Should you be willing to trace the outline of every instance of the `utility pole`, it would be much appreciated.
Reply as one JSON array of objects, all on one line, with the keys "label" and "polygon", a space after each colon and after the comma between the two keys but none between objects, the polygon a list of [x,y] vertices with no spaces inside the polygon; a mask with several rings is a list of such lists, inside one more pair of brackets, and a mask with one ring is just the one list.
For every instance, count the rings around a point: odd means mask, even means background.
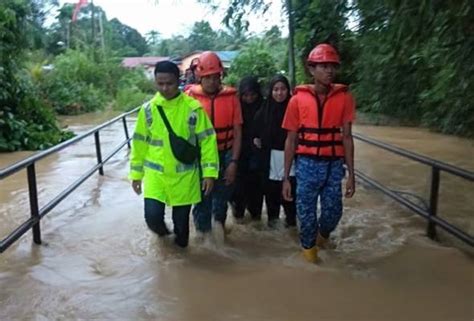
[{"label": "utility pole", "polygon": [[102,51],[104,58],[105,56],[105,43],[104,38],[103,21],[103,11],[100,11],[99,16],[99,28],[101,44]]},{"label": "utility pole", "polygon": [[92,54],[93,60],[97,62],[98,60],[97,52],[96,47],[97,47],[96,40],[95,20],[95,9],[94,2],[95,1],[91,0],[91,24],[92,44]]},{"label": "utility pole", "polygon": [[289,68],[290,80],[291,86],[295,86],[296,84],[295,66],[294,45],[294,24],[293,17],[292,0],[286,0],[286,4],[288,13],[288,25],[289,35],[288,48],[288,52],[289,62],[288,60]]},{"label": "utility pole", "polygon": [[92,45],[95,52],[96,43],[95,26],[95,11],[94,2],[95,1],[91,0],[91,27],[92,41]]},{"label": "utility pole", "polygon": [[66,22],[66,47],[68,50],[71,46],[70,43],[71,35],[70,37],[71,31],[71,22]]}]

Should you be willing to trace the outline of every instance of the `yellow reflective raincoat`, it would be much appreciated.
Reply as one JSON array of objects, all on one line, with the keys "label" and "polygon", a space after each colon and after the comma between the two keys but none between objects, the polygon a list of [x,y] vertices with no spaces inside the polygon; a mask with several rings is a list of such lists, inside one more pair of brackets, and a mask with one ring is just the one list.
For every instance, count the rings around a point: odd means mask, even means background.
[{"label": "yellow reflective raincoat", "polygon": [[[170,206],[177,206],[194,204],[201,201],[201,190],[200,177],[218,178],[219,160],[217,146],[216,135],[211,122],[198,101],[181,92],[175,99],[167,100],[158,92],[153,99],[143,105],[139,111],[132,143],[129,180],[143,180],[144,186],[144,197],[158,200]],[[174,156],[171,149],[167,130],[157,108],[158,105],[162,106],[165,114],[174,132],[179,136],[200,147],[200,159],[190,165],[179,162]]]}]

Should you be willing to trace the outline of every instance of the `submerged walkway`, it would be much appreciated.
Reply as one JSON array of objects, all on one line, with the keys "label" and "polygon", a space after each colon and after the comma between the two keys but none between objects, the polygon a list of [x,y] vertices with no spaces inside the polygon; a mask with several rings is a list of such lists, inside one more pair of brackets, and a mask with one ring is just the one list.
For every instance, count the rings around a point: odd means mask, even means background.
[{"label": "submerged walkway", "polygon": [[[126,178],[128,166],[127,151],[123,149],[105,168],[105,176],[94,175],[41,221],[44,246],[33,246],[30,232],[0,256],[0,320],[9,320],[323,320],[469,320],[473,317],[472,302],[474,298],[473,257],[469,249],[442,234],[443,243],[434,242],[425,237],[426,222],[366,185],[358,184],[355,198],[345,202],[345,214],[334,236],[333,248],[322,253],[323,262],[317,266],[306,264],[300,255],[296,230],[283,229],[269,230],[264,223],[236,225],[230,220],[232,231],[224,244],[219,240],[199,242],[192,231],[190,246],[186,251],[177,250],[169,239],[160,241],[147,229],[143,219],[143,201],[133,193]],[[38,172],[40,200],[46,202],[97,161],[89,140],[39,163]],[[371,151],[358,144],[358,168],[366,171],[395,188],[405,180],[404,188],[423,194],[429,185],[417,164],[402,163],[394,157]],[[29,207],[24,174],[18,174],[2,182],[0,230],[3,236],[28,216]],[[101,136],[103,145],[113,148],[119,128],[113,127]],[[462,205],[454,218],[462,226],[472,232],[472,217],[462,215]],[[456,199],[449,206],[458,205]],[[371,127],[358,128],[371,131]]]}]

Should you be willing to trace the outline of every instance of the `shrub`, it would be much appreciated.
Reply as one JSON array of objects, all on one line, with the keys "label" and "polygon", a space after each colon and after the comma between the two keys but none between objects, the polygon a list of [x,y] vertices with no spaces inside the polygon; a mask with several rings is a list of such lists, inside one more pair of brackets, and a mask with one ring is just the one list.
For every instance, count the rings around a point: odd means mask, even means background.
[{"label": "shrub", "polygon": [[264,46],[258,43],[250,45],[240,52],[238,56],[233,61],[228,75],[224,79],[225,83],[237,84],[238,80],[245,76],[250,75],[258,77],[259,81],[262,83],[266,83],[278,72],[273,58],[268,49]]},{"label": "shrub", "polygon": [[128,111],[143,104],[146,101],[152,98],[152,95],[140,91],[137,87],[133,86],[131,87],[126,87],[119,90],[116,97],[116,101],[115,108],[124,111]]}]

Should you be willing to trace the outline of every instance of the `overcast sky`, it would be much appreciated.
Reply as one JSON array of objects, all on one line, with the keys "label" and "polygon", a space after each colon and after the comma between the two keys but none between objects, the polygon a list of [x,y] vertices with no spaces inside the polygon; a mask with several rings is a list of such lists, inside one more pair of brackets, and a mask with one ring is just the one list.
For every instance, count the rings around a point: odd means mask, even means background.
[{"label": "overcast sky", "polygon": [[[194,0],[94,0],[94,4],[102,7],[106,13],[108,19],[117,18],[123,23],[136,29],[143,35],[152,30],[158,30],[163,38],[168,38],[173,35],[181,34],[187,36],[189,33],[194,22],[204,20],[209,22],[214,30],[222,29],[221,21],[223,17],[225,8],[221,8],[221,10],[214,12],[208,7],[198,3]],[[256,33],[262,32],[268,29],[273,25],[278,25],[284,34],[286,34],[285,19],[282,19],[281,8],[281,1],[275,0],[270,9],[264,16],[259,16],[253,15],[249,16],[250,26],[249,31]],[[59,0],[61,6],[65,3],[77,3],[79,0]],[[224,5],[228,3],[228,0],[220,1]]]}]

